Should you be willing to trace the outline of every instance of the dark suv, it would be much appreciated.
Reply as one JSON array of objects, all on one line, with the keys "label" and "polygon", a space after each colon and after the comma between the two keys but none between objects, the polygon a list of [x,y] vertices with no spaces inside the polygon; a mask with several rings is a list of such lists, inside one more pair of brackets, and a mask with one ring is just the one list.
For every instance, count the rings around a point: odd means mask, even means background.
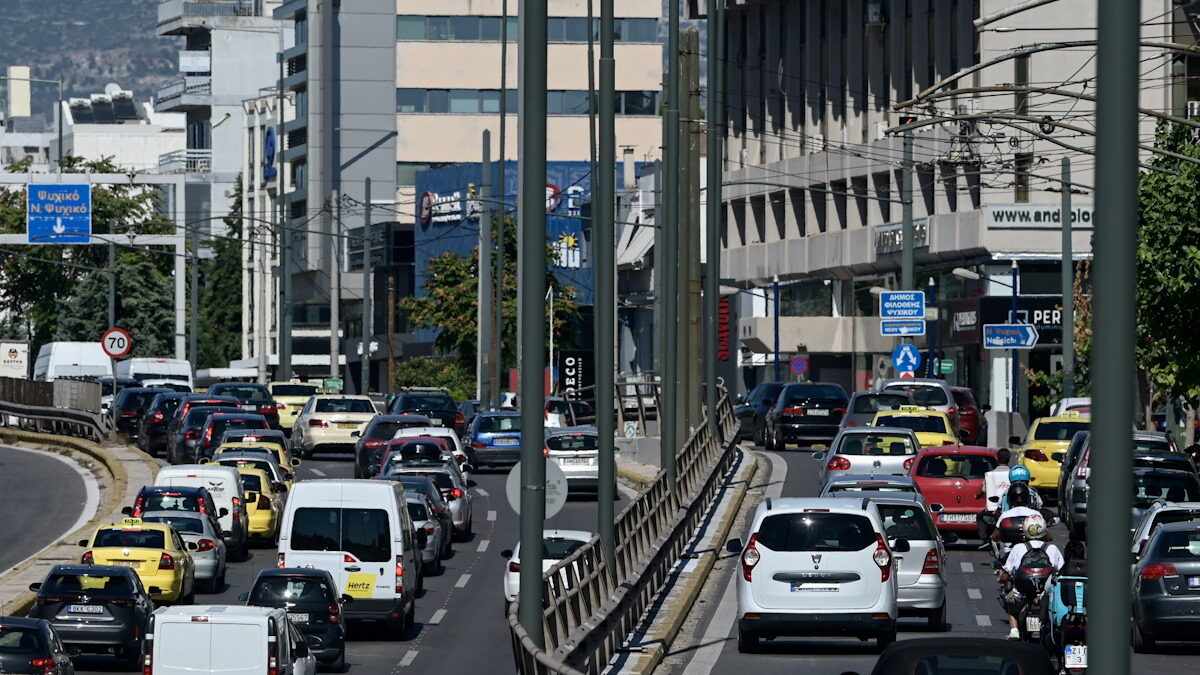
[{"label": "dark suv", "polygon": [[345,665],[345,647],[346,631],[343,610],[346,603],[352,602],[351,596],[339,594],[337,584],[328,570],[308,568],[279,568],[261,570],[249,591],[238,598],[251,606],[282,608],[286,610],[291,621],[304,635],[318,661],[330,665],[333,672],[343,672]]},{"label": "dark suv", "polygon": [[208,516],[215,532],[222,533],[219,521],[225,509],[218,510],[212,497],[207,488],[184,486],[143,486],[137,494],[133,506],[123,508],[122,513],[139,519],[143,513],[151,511],[179,511],[199,513]]},{"label": "dark suv", "polygon": [[465,417],[458,409],[458,405],[446,390],[441,389],[425,388],[411,388],[401,390],[393,401],[389,413],[395,415],[423,415],[431,419],[435,425],[453,429],[461,435],[465,432]]},{"label": "dark suv", "polygon": [[191,394],[163,392],[153,398],[138,423],[137,443],[139,448],[153,457],[160,452],[165,453],[169,445],[169,435],[168,431],[170,423],[182,403]]},{"label": "dark suv", "polygon": [[208,390],[208,394],[214,396],[234,396],[245,411],[265,416],[270,429],[281,429],[278,406],[267,385],[254,383],[232,382],[214,384]]},{"label": "dark suv", "polygon": [[219,407],[200,406],[189,409],[177,425],[174,432],[170,437],[167,460],[172,464],[180,464],[193,463],[199,460],[198,448],[200,444],[202,431],[210,416],[219,413],[240,413],[241,409],[234,407]]},{"label": "dark suv", "polygon": [[196,453],[198,458],[211,459],[220,443],[226,431],[248,429],[268,429],[269,422],[264,416],[257,414],[216,412],[208,417],[201,431]]},{"label": "dark suv", "polygon": [[114,650],[126,659],[132,668],[141,667],[142,641],[149,617],[155,608],[149,594],[162,591],[156,587],[144,588],[133,568],[122,566],[92,565],[54,565],[43,582],[31,584],[30,589],[38,594],[28,614],[32,618],[46,619],[56,628],[64,644],[84,652],[108,653]]},{"label": "dark suv", "polygon": [[113,404],[115,411],[114,415],[116,430],[120,433],[136,438],[138,433],[140,420],[148,408],[151,402],[158,394],[170,392],[168,389],[139,387],[135,388],[122,389],[116,396]]},{"label": "dark suv", "polygon": [[15,674],[58,675],[74,675],[75,671],[68,652],[54,627],[47,620],[10,616],[0,616],[0,673]]},{"label": "dark suv", "polygon": [[432,426],[431,419],[423,415],[389,415],[375,415],[358,437],[355,452],[355,478],[366,478],[367,466],[378,465],[389,440],[393,438],[399,429]]},{"label": "dark suv", "polygon": [[744,402],[734,407],[734,413],[739,421],[739,427],[737,435],[738,440],[751,440],[756,444],[763,444],[763,427],[765,416],[768,411],[785,384],[778,382],[768,382],[756,385],[750,392]]},{"label": "dark suv", "polygon": [[810,445],[814,442],[830,442],[839,431],[842,419],[847,410],[848,398],[841,386],[829,383],[788,384],[780,393],[765,418],[765,435],[764,444],[767,450],[776,451],[785,449],[788,444]]}]

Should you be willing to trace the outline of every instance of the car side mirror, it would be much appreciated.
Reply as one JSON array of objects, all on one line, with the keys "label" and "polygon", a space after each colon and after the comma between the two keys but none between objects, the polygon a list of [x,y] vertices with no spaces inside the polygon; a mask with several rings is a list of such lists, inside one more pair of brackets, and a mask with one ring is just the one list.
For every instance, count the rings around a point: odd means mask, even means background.
[{"label": "car side mirror", "polygon": [[124,515],[131,516],[133,515],[133,510],[131,506],[122,507],[120,512]]},{"label": "car side mirror", "polygon": [[354,431],[349,435],[353,438],[358,438],[361,436],[361,432],[357,430]]},{"label": "car side mirror", "polygon": [[297,458],[293,458],[291,461],[292,466],[294,467],[299,466],[303,463],[301,459]]},{"label": "car side mirror", "polygon": [[740,538],[732,538],[726,542],[726,548],[727,552],[737,554],[741,553],[744,544]]},{"label": "car side mirror", "polygon": [[509,549],[505,549],[500,552],[501,557],[507,559],[511,559],[513,556],[513,550]]},{"label": "car side mirror", "polygon": [[928,506],[931,513],[939,513],[944,510],[944,506],[939,503],[933,503]]},{"label": "car side mirror", "polygon": [[340,598],[343,604],[352,604],[355,599],[351,596],[346,594],[342,594]]},{"label": "car side mirror", "polygon": [[190,552],[195,552],[199,550],[199,545],[195,542],[190,541],[185,543],[186,549]]},{"label": "car side mirror", "polygon": [[83,539],[78,541],[78,546],[86,548],[87,546],[88,548],[89,543],[87,539]]},{"label": "car side mirror", "polygon": [[223,517],[229,514],[229,510],[226,508],[220,508],[218,511],[218,517]]},{"label": "car side mirror", "polygon": [[826,453],[823,451],[819,451],[812,454],[811,457],[814,461],[824,461]]},{"label": "car side mirror", "polygon": [[163,593],[162,589],[157,586],[151,586],[147,588],[147,593],[150,595],[159,595]]},{"label": "car side mirror", "polygon": [[911,548],[910,542],[906,539],[902,538],[897,538],[892,545],[892,549],[894,552],[901,553],[909,552]]},{"label": "car side mirror", "polygon": [[957,534],[953,532],[945,532],[942,536],[943,542],[947,544],[952,544],[958,542],[959,538]]},{"label": "car side mirror", "polygon": [[1022,439],[1018,436],[1014,435],[1009,437],[1008,441],[1010,446],[1018,446],[1022,444]]},{"label": "car side mirror", "polygon": [[285,484],[281,482],[274,482],[271,484],[273,492],[286,492],[287,488]]},{"label": "car side mirror", "polygon": [[30,591],[39,592],[43,584],[42,582],[34,582],[30,583],[28,587]]},{"label": "car side mirror", "polygon": [[380,473],[380,466],[372,464],[366,468],[366,474],[370,477],[374,477]]},{"label": "car side mirror", "polygon": [[416,530],[416,540],[418,548],[423,549],[427,546],[428,542],[428,536],[424,529]]},{"label": "car side mirror", "polygon": [[249,593],[247,591],[246,593],[242,593],[238,595],[238,600],[242,602],[248,602],[249,597]]}]

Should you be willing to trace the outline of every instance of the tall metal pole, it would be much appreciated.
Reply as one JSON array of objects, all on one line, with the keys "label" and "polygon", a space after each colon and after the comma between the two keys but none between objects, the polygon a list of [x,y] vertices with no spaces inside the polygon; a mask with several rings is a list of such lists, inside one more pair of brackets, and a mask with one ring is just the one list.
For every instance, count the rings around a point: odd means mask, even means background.
[{"label": "tall metal pole", "polygon": [[598,120],[599,133],[597,167],[594,182],[593,235],[595,239],[594,326],[595,364],[595,398],[596,424],[599,440],[597,501],[598,505],[598,531],[606,560],[610,566],[615,564],[614,503],[616,495],[615,438],[615,338],[616,316],[615,277],[615,173],[616,169],[615,118],[614,0],[600,0],[600,42]]},{"label": "tall metal pole", "polygon": [[679,51],[679,0],[668,0],[668,62],[667,103],[663,125],[664,146],[663,177],[663,219],[656,220],[663,229],[663,255],[655,258],[656,271],[663,273],[662,319],[664,323],[660,411],[665,411],[665,415],[660,415],[661,465],[666,472],[668,484],[673,488],[676,480],[676,454],[678,450],[677,420],[664,417],[675,415],[678,408],[677,373],[678,366],[675,350],[679,342],[678,310],[679,267],[679,175],[680,159],[679,136],[679,108],[682,97]]},{"label": "tall metal pole", "polygon": [[[495,394],[495,399],[484,403],[499,405],[501,397],[504,363],[503,345],[504,325],[504,265],[506,237],[505,233],[507,208],[503,204],[507,199],[506,179],[507,100],[508,0],[501,0],[502,15],[501,47],[500,62],[500,84],[501,92],[499,110],[498,151],[498,167],[493,190],[497,200],[502,203],[496,222],[496,257],[494,278],[495,290],[494,313],[495,373],[493,378]],[[516,384],[509,382],[509,390],[516,389]]]},{"label": "tall metal pole", "polygon": [[545,516],[545,458],[543,454],[544,419],[541,406],[535,403],[543,400],[546,330],[544,304],[546,289],[545,250],[546,232],[545,183],[546,178],[547,50],[547,0],[523,0],[520,11],[521,31],[519,42],[520,81],[519,138],[520,156],[518,236],[519,266],[520,386],[522,438],[521,445],[520,506],[520,565],[518,618],[536,647],[544,647],[542,584],[542,533]]},{"label": "tall metal pole", "polygon": [[329,298],[330,306],[330,378],[340,378],[340,313],[341,281],[341,263],[340,248],[341,236],[340,197],[339,190],[335,188],[331,193],[330,205],[332,220],[330,231],[332,235],[330,245],[331,250],[330,261],[331,278]]},{"label": "tall metal pole", "polygon": [[191,266],[190,274],[191,288],[189,299],[190,306],[189,329],[189,347],[188,352],[194,370],[199,368],[198,342],[199,290],[199,246],[200,242],[198,230],[194,228],[188,234],[192,244],[190,248]]},{"label": "tall metal pole", "polygon": [[773,307],[774,357],[774,380],[778,382],[782,381],[782,377],[780,355],[780,293],[779,280],[777,274],[773,278]]},{"label": "tall metal pole", "polygon": [[56,163],[59,174],[62,172],[63,146],[64,116],[65,118],[63,103],[63,83],[60,79],[57,83],[58,87],[57,144],[57,154]]},{"label": "tall metal pole", "polygon": [[478,333],[477,356],[477,379],[476,398],[485,404],[493,398],[491,374],[493,369],[492,340],[492,267],[493,261],[492,248],[492,199],[491,180],[492,174],[490,129],[482,132],[482,147],[480,193],[480,232],[478,262],[479,275],[477,317]]},{"label": "tall metal pole", "polygon": [[[1010,400],[1011,412],[1015,414],[1019,413],[1019,367],[1018,352],[1015,348],[1010,350],[1011,382]],[[1017,323],[1019,278],[1019,265],[1014,259],[1011,265],[1011,306],[1009,322],[1013,324]]]},{"label": "tall metal pole", "polygon": [[1075,393],[1074,373],[1075,368],[1074,333],[1074,299],[1073,290],[1074,284],[1072,238],[1072,207],[1070,159],[1064,156],[1061,161],[1062,203],[1060,219],[1062,224],[1062,264],[1061,268],[1062,292],[1062,319],[1063,397],[1073,397]]},{"label": "tall metal pole", "polygon": [[[278,234],[279,244],[277,264],[279,279],[278,285],[277,330],[278,368],[275,379],[286,381],[291,378],[292,371],[291,358],[292,352],[291,331],[292,299],[291,258],[291,228],[286,216],[284,202],[284,192],[285,184],[281,161],[279,161],[280,168],[276,181],[276,208],[278,215]],[[285,74],[283,56],[283,35],[281,30],[279,39],[276,124],[276,136],[279,149],[276,156],[282,157],[285,141],[283,130],[285,111],[285,100],[283,88],[283,82]]]},{"label": "tall metal pole", "polygon": [[373,311],[371,258],[372,230],[371,177],[365,177],[364,182],[364,220],[362,240],[363,264],[363,275],[362,308],[363,306],[360,370],[361,389],[360,393],[364,394],[370,391],[371,370],[370,345],[373,332]]},{"label": "tall metal pole", "polygon": [[1089,556],[1093,586],[1105,591],[1094,595],[1089,606],[1088,646],[1093,675],[1125,675],[1130,672],[1129,643],[1130,630],[1129,522],[1132,499],[1132,454],[1127,450],[1133,423],[1135,301],[1134,303],[1137,208],[1138,119],[1140,2],[1113,2],[1098,0],[1097,89],[1096,218],[1093,248],[1095,271],[1092,358],[1093,398],[1092,435],[1094,463],[1090,480],[1091,494],[1104,496],[1090,501],[1089,512]]},{"label": "tall metal pole", "polygon": [[116,280],[117,276],[116,267],[116,246],[111,241],[108,245],[108,285],[107,310],[108,328],[116,327]]},{"label": "tall metal pole", "polygon": [[703,334],[705,413],[711,427],[716,430],[717,380],[717,347],[716,340],[718,327],[720,262],[720,224],[723,211],[722,190],[723,177],[724,95],[723,77],[724,73],[723,50],[724,44],[724,0],[719,0],[708,5],[714,9],[707,18],[708,72],[707,125],[706,234],[706,267],[704,281]]},{"label": "tall metal pole", "polygon": [[914,234],[913,211],[913,140],[911,131],[905,131],[903,135],[903,153],[901,179],[902,223],[901,284],[903,290],[909,291],[915,290],[914,269]]}]

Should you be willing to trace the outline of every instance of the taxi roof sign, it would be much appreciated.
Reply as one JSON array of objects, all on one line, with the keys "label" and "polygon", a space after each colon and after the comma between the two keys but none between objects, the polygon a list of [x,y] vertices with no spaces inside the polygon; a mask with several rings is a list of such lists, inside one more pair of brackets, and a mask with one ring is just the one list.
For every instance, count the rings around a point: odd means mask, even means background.
[{"label": "taxi roof sign", "polygon": [[1058,417],[1067,418],[1078,418],[1082,417],[1081,411],[1075,410],[1068,410],[1061,413]]},{"label": "taxi roof sign", "polygon": [[121,524],[128,526],[137,526],[143,524],[142,518],[128,517],[121,520]]}]

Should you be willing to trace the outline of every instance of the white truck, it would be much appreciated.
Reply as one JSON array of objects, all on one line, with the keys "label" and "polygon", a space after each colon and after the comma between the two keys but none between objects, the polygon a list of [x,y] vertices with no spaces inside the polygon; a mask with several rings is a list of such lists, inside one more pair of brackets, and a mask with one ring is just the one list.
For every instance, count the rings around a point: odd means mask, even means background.
[{"label": "white truck", "polygon": [[193,387],[193,371],[189,361],[181,359],[157,358],[130,358],[116,362],[116,377],[125,377],[138,379],[147,387],[157,387],[180,388],[186,386],[189,392]]},{"label": "white truck", "polygon": [[33,380],[50,382],[60,378],[82,378],[91,379],[103,377],[111,377],[113,373],[111,359],[105,354],[99,341],[93,342],[52,342],[41,346],[34,367]]}]

